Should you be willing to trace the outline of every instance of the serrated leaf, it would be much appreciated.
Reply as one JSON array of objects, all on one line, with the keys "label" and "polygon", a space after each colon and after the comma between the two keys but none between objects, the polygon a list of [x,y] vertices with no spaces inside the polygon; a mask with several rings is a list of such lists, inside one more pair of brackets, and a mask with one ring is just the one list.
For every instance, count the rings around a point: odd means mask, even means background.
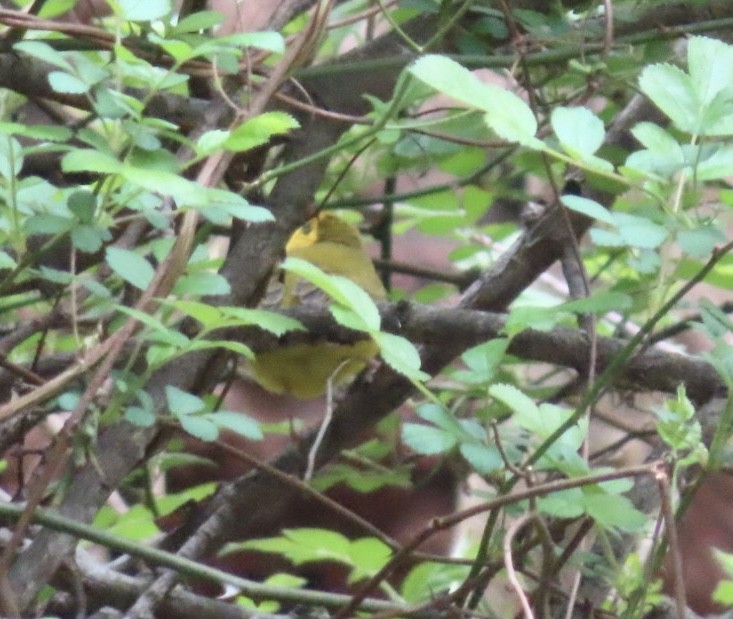
[{"label": "serrated leaf", "polygon": [[646,148],[653,152],[668,153],[678,151],[682,159],[680,145],[670,134],[657,124],[650,122],[640,122],[635,125],[631,131],[635,138]]},{"label": "serrated leaf", "polygon": [[689,75],[677,67],[669,64],[658,64],[645,67],[639,79],[641,89],[673,122],[678,129],[691,133],[697,133],[700,125],[700,103],[695,92],[695,88]]},{"label": "serrated leaf", "polygon": [[202,399],[195,395],[186,392],[172,385],[166,385],[165,390],[166,397],[169,409],[172,414],[179,418],[195,414],[206,409],[206,405]]},{"label": "serrated leaf", "polygon": [[189,434],[200,440],[208,442],[216,440],[219,435],[218,426],[209,419],[203,416],[187,415],[183,416],[179,416],[178,420],[184,430]]},{"label": "serrated leaf", "polygon": [[529,414],[533,416],[537,415],[539,411],[534,401],[521,391],[512,385],[506,384],[496,384],[489,387],[489,395],[502,402],[509,408],[516,413],[524,415]]},{"label": "serrated leaf", "polygon": [[626,213],[614,212],[612,215],[616,222],[619,234],[625,244],[634,247],[649,249],[654,249],[660,246],[666,239],[668,235],[667,229],[662,226],[642,217]]},{"label": "serrated leaf", "polygon": [[152,21],[163,17],[171,11],[170,1],[166,0],[117,0],[121,13],[121,17],[126,20],[133,21]]},{"label": "serrated leaf", "polygon": [[83,94],[89,91],[90,86],[77,76],[61,71],[53,71],[48,74],[48,80],[51,87],[55,92],[66,94]]},{"label": "serrated leaf", "polygon": [[709,257],[712,252],[718,244],[723,244],[726,240],[726,236],[720,229],[714,226],[705,226],[697,229],[689,230],[683,230],[677,233],[677,240],[684,253],[695,258],[703,259]]},{"label": "serrated leaf", "polygon": [[571,195],[563,195],[561,198],[562,203],[568,208],[575,211],[602,222],[615,226],[615,221],[607,208],[593,200],[579,196]]},{"label": "serrated leaf", "polygon": [[588,514],[601,526],[605,528],[615,528],[631,532],[638,531],[646,525],[647,519],[643,513],[636,509],[627,497],[616,495],[583,493],[582,504]]},{"label": "serrated leaf", "polygon": [[119,172],[122,165],[118,160],[105,153],[96,150],[88,149],[77,149],[70,152],[63,157],[61,163],[62,171],[67,173],[82,172],[90,172],[114,174]]},{"label": "serrated leaf", "polygon": [[186,16],[182,19],[172,28],[171,33],[175,35],[186,33],[196,32],[213,28],[221,24],[225,19],[223,14],[217,11],[199,11]]},{"label": "serrated leaf", "polygon": [[87,225],[78,225],[71,229],[71,237],[73,245],[78,249],[83,252],[92,254],[97,252],[102,246],[105,241],[111,240],[112,236],[109,230],[95,226]]},{"label": "serrated leaf", "polygon": [[147,260],[138,254],[132,251],[114,247],[108,247],[106,251],[106,262],[117,275],[132,285],[141,290],[147,289],[153,279],[155,272],[153,268]]},{"label": "serrated leaf", "polygon": [[10,256],[7,252],[0,250],[0,269],[9,269],[16,268],[17,264],[14,258]]},{"label": "serrated leaf", "polygon": [[23,148],[18,140],[8,135],[0,135],[0,175],[6,179],[14,181],[20,173],[24,161]]},{"label": "serrated leaf", "polygon": [[299,258],[289,257],[281,264],[281,268],[304,279],[323,291],[335,301],[354,312],[363,320],[365,328],[377,330],[382,322],[378,309],[368,293],[346,277],[328,274],[312,263]]},{"label": "serrated leaf", "polygon": [[222,275],[212,272],[196,272],[185,274],[177,280],[173,290],[173,294],[178,295],[192,294],[204,296],[205,295],[222,295],[227,294],[231,291],[228,281]]},{"label": "serrated leaf", "polygon": [[246,121],[234,129],[224,143],[224,147],[234,152],[242,152],[267,143],[272,136],[285,134],[300,126],[296,119],[284,112],[273,111],[260,114]]},{"label": "serrated leaf", "polygon": [[407,423],[403,425],[402,435],[402,439],[408,447],[418,453],[424,455],[435,455],[443,453],[452,449],[458,442],[455,436],[438,428],[421,424]]},{"label": "serrated leaf", "polygon": [[262,440],[264,437],[262,430],[258,422],[245,414],[239,412],[219,411],[205,416],[219,428],[230,430],[251,440]]},{"label": "serrated leaf", "polygon": [[231,135],[230,131],[217,129],[205,132],[200,136],[196,142],[196,151],[199,156],[204,156],[212,153],[224,147],[225,142]]},{"label": "serrated leaf", "polygon": [[372,337],[379,347],[382,359],[395,371],[415,381],[424,381],[429,379],[429,375],[420,370],[421,362],[420,356],[414,345],[408,340],[402,337],[390,333],[380,332],[372,332]]},{"label": "serrated leaf", "polygon": [[588,297],[569,301],[557,306],[556,310],[583,313],[602,313],[614,311],[622,312],[623,310],[628,309],[632,306],[632,299],[628,295],[614,291],[599,291],[593,293]]},{"label": "serrated leaf", "polygon": [[583,494],[580,488],[572,488],[565,490],[555,492],[545,497],[537,498],[537,506],[542,512],[557,518],[577,518],[583,515],[584,511],[581,502]]},{"label": "serrated leaf", "polygon": [[255,355],[249,347],[242,343],[230,340],[213,340],[200,339],[190,342],[186,347],[186,351],[217,349],[229,350],[248,359],[253,359]]},{"label": "serrated leaf", "polygon": [[96,208],[96,198],[93,193],[85,190],[80,190],[72,193],[67,200],[67,205],[69,209],[79,220],[82,224],[91,224],[94,219],[94,215]]},{"label": "serrated leaf", "polygon": [[587,155],[593,155],[602,144],[605,137],[605,130],[602,121],[589,110],[583,107],[557,107],[551,113],[551,123],[554,131],[564,149],[570,154],[577,152]]},{"label": "serrated leaf", "polygon": [[253,223],[258,223],[274,221],[274,217],[271,211],[266,208],[249,204],[245,198],[233,192],[216,188],[206,188],[205,193],[205,202],[201,204],[200,212],[206,216],[210,208],[217,208],[234,218]]},{"label": "serrated leaf", "polygon": [[208,200],[206,188],[177,174],[163,170],[145,169],[127,164],[121,164],[115,172],[122,175],[126,180],[152,192],[172,196],[176,201],[179,207],[184,206],[202,206],[207,204]]},{"label": "serrated leaf", "polygon": [[733,175],[733,147],[727,146],[720,146],[709,156],[699,162],[696,168],[696,178],[700,181],[705,181],[722,179]]},{"label": "serrated leaf", "polygon": [[279,32],[271,31],[255,31],[251,32],[241,32],[217,38],[216,43],[230,45],[237,47],[254,47],[277,54],[282,54],[285,50],[285,41],[283,37]]},{"label": "serrated leaf", "polygon": [[505,463],[496,447],[476,442],[467,442],[461,444],[459,450],[461,454],[472,467],[480,474],[486,475],[505,467]]},{"label": "serrated leaf", "polygon": [[445,56],[433,55],[426,55],[417,60],[409,69],[410,73],[436,90],[471,107],[486,111],[486,123],[501,137],[507,140],[535,146],[538,141],[534,137],[537,131],[537,122],[531,110],[523,100],[512,93],[495,85],[483,83],[467,69]]},{"label": "serrated leaf", "polygon": [[688,67],[692,83],[698,98],[704,106],[709,106],[721,92],[733,84],[733,47],[719,40],[700,36],[695,36],[690,38],[687,45],[687,55]]},{"label": "serrated leaf", "polygon": [[307,329],[298,321],[292,318],[270,311],[259,309],[254,309],[235,307],[220,307],[222,314],[232,320],[240,322],[234,324],[251,325],[255,325],[262,329],[269,331],[278,337],[292,331],[306,331]]},{"label": "serrated leaf", "polygon": [[137,406],[127,407],[125,411],[124,416],[126,420],[134,425],[142,427],[151,427],[155,421],[155,415],[153,412]]},{"label": "serrated leaf", "polygon": [[13,49],[17,52],[21,52],[27,54],[65,70],[72,70],[71,66],[62,53],[56,50],[49,45],[40,41],[24,40],[14,44]]},{"label": "serrated leaf", "polygon": [[164,325],[157,317],[137,309],[120,305],[116,309],[122,313],[131,316],[150,329],[153,333],[157,335],[156,341],[164,342],[178,348],[185,348],[189,343],[189,339],[184,334],[177,330]]}]

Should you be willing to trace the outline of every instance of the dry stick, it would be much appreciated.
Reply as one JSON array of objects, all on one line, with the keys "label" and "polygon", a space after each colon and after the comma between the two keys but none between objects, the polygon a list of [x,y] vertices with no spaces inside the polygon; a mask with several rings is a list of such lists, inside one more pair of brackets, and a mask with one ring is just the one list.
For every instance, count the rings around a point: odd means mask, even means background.
[{"label": "dry stick", "polygon": [[334,408],[334,382],[341,369],[349,363],[349,359],[345,359],[334,371],[327,381],[326,404],[326,408],[324,416],[310,449],[307,458],[307,466],[304,475],[304,481],[309,482],[312,478],[316,465],[316,459],[318,451],[322,443],[328,428],[333,418]]},{"label": "dry stick", "polygon": [[[565,206],[561,202],[559,189],[555,181],[548,155],[542,152],[542,159],[553,194],[554,199],[565,227],[569,244],[565,249],[562,261],[563,269],[571,293],[577,297],[588,297],[590,293],[590,284],[588,275],[583,263],[578,242]],[[593,389],[597,356],[597,337],[595,315],[589,312],[581,321],[587,332],[590,342],[587,381],[587,390]],[[535,116],[539,118],[536,92],[529,78],[529,71],[525,54],[517,48],[524,78],[524,86],[528,94],[530,106]],[[510,8],[505,0],[499,0],[514,42],[518,41],[520,36]],[[579,568],[574,577],[567,606],[566,619],[571,617],[582,575]],[[581,451],[586,462],[589,458],[589,442],[587,436],[582,444]],[[612,24],[608,24],[609,15],[606,15],[606,35],[612,37]],[[589,423],[593,407],[591,403],[585,416]],[[573,285],[576,279],[575,274],[580,283]],[[582,549],[586,543],[584,539]]]},{"label": "dry stick", "polygon": [[403,546],[401,550],[393,556],[389,563],[382,567],[352,598],[348,606],[338,612],[332,619],[347,619],[358,609],[359,605],[389,574],[393,572],[410,553],[433,535],[478,514],[494,510],[520,501],[543,496],[555,492],[616,479],[656,474],[657,462],[649,464],[636,465],[597,475],[592,475],[569,479],[552,481],[511,494],[507,494],[482,504],[470,507],[447,516],[432,519],[431,524],[417,534]]},{"label": "dry stick", "polygon": [[[382,531],[373,524],[316,489],[305,483],[297,477],[285,473],[279,469],[248,454],[244,451],[220,440],[212,443],[232,456],[271,476],[285,485],[320,503],[330,510],[361,528],[366,532],[377,538],[393,550],[398,552],[401,548],[401,543]],[[470,563],[466,560],[449,558],[436,554],[416,552],[414,556],[428,561],[465,565]]]},{"label": "dry stick", "polygon": [[[300,62],[306,60],[322,31],[334,0],[321,0],[317,8],[305,30],[296,40],[273,70],[269,78],[255,97],[247,115],[255,115],[264,110],[267,104],[295,66]],[[125,619],[133,619],[146,617],[152,614],[158,603],[176,583],[177,575],[172,571],[166,571],[158,578],[150,586],[125,615]],[[225,170],[224,159],[225,155],[221,155],[216,171],[222,175]],[[227,154],[226,163],[230,162],[233,154]],[[244,118],[239,117],[235,122],[241,122]]]},{"label": "dry stick", "polygon": [[280,482],[317,501],[336,513],[345,518],[379,539],[393,550],[400,550],[400,543],[357,514],[313,488],[296,477],[288,474],[248,454],[244,451],[217,439],[214,444],[228,454],[269,475]]},{"label": "dry stick", "polygon": [[19,376],[34,385],[38,386],[42,385],[47,381],[34,372],[9,360],[4,356],[0,354],[0,366],[6,369],[10,372]]},{"label": "dry stick", "polygon": [[[103,351],[100,355],[101,364],[55,441],[48,456],[48,463],[37,470],[29,488],[26,508],[17,523],[10,540],[6,546],[0,559],[0,603],[4,612],[16,617],[18,609],[7,576],[12,561],[32,520],[34,510],[40,503],[48,486],[65,463],[67,451],[71,444],[73,430],[83,421],[94,398],[106,380],[125,344],[137,328],[139,322],[133,318],[129,318],[123,327],[97,348]],[[148,310],[154,296],[164,285],[169,268],[175,263],[175,247],[168,259],[161,264],[149,288],[145,291],[136,305],[136,309],[143,311]]]},{"label": "dry stick", "polygon": [[525,617],[525,619],[534,619],[534,615],[528,601],[527,597],[522,588],[517,577],[513,564],[512,555],[512,542],[514,538],[523,527],[533,519],[533,514],[525,514],[509,527],[505,536],[503,545],[504,563],[507,573],[507,577],[511,586],[519,600]]},{"label": "dry stick", "polygon": [[671,492],[668,473],[665,466],[660,464],[655,476],[658,484],[660,494],[662,511],[666,527],[669,551],[673,570],[673,586],[676,611],[679,619],[685,619],[687,606],[683,570],[674,512],[672,504]]}]

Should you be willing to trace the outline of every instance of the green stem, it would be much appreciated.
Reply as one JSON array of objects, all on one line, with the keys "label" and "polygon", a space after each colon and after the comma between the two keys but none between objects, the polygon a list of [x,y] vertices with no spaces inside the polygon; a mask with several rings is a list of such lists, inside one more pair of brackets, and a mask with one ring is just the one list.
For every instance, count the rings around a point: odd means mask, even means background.
[{"label": "green stem", "polygon": [[[152,563],[220,584],[229,584],[239,589],[243,594],[261,599],[276,600],[331,607],[342,607],[350,601],[351,596],[265,585],[233,575],[186,558],[143,544],[110,533],[65,517],[50,509],[38,508],[34,511],[33,521],[50,528],[135,556]],[[403,608],[397,605],[378,600],[368,600],[363,603],[362,610],[398,612]],[[15,520],[20,517],[26,507],[22,504],[12,504],[0,500],[0,515]]]}]

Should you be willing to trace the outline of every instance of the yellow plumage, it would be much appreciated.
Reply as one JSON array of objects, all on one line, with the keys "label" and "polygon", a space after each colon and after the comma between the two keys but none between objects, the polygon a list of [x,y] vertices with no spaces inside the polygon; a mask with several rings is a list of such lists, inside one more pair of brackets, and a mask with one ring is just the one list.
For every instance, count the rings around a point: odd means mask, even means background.
[{"label": "yellow plumage", "polygon": [[[271,392],[291,395],[303,399],[318,397],[325,392],[329,378],[334,386],[341,384],[355,377],[378,352],[378,347],[370,338],[349,345],[327,342],[292,344],[257,354],[251,365],[253,378],[263,387]],[[323,212],[310,220],[293,234],[286,246],[286,255],[308,261],[327,273],[346,277],[361,287],[375,300],[385,299],[386,293],[370,259],[363,246],[358,230],[353,226],[332,213]],[[299,305],[324,302],[324,295],[297,275],[286,271],[283,281],[279,304],[282,308],[291,308]]]}]

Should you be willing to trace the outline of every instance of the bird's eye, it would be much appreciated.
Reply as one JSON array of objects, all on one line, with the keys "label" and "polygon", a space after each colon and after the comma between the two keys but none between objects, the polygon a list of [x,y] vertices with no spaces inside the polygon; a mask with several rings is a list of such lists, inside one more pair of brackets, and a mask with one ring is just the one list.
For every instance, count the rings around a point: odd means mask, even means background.
[{"label": "bird's eye", "polygon": [[310,222],[304,224],[301,228],[301,232],[305,235],[306,235],[310,234],[312,230],[312,226]]}]

